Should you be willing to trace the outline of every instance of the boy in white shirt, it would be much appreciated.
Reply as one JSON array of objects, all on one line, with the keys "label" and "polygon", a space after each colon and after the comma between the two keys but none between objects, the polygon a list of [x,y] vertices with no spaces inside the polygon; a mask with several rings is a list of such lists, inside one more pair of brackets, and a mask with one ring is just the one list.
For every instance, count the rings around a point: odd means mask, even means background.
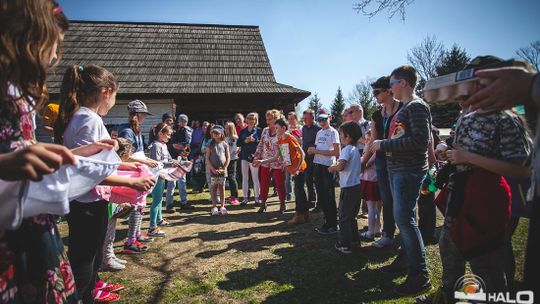
[{"label": "boy in white shirt", "polygon": [[315,173],[315,183],[318,201],[323,210],[325,219],[325,223],[322,227],[316,228],[316,231],[322,234],[330,234],[337,233],[337,212],[335,196],[335,173],[329,172],[328,168],[336,161],[336,157],[340,156],[340,143],[339,134],[337,130],[330,126],[331,117],[325,109],[321,108],[317,114],[317,121],[322,129],[317,132],[315,143],[315,147],[308,148],[308,154],[314,155]]},{"label": "boy in white shirt", "polygon": [[360,209],[361,191],[360,181],[361,165],[361,157],[356,144],[362,134],[361,127],[354,121],[349,121],[342,124],[339,129],[339,134],[341,141],[344,145],[337,163],[327,168],[330,173],[339,172],[340,178],[339,224],[339,240],[335,245],[335,249],[343,253],[348,254],[352,252],[352,246],[358,246],[360,242],[358,232],[358,227],[356,217]]}]

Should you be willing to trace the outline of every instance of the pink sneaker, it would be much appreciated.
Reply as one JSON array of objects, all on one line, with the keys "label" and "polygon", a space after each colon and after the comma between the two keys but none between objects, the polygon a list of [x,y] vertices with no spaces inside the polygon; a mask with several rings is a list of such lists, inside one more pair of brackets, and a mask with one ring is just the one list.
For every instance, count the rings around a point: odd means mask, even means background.
[{"label": "pink sneaker", "polygon": [[240,204],[239,200],[235,197],[231,197],[230,202],[232,205],[238,205]]}]

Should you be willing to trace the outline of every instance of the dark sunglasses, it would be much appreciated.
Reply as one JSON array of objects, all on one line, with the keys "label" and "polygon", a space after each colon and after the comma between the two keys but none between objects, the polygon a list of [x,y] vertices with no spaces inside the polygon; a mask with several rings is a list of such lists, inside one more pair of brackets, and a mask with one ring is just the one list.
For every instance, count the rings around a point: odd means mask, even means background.
[{"label": "dark sunglasses", "polygon": [[324,122],[328,121],[328,118],[317,118],[317,122]]}]

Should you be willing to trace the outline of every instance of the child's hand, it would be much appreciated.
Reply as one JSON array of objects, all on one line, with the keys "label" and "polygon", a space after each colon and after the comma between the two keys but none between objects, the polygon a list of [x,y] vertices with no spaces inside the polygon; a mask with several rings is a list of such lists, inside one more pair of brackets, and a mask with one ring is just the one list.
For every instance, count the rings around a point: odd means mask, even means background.
[{"label": "child's hand", "polygon": [[129,162],[127,163],[121,163],[121,164],[118,168],[121,170],[136,171],[140,168],[138,168],[140,164],[140,163]]},{"label": "child's hand", "polygon": [[142,177],[140,178],[134,178],[132,182],[130,187],[136,190],[141,191],[147,191],[151,189],[155,184],[156,181],[151,177]]},{"label": "child's hand", "polygon": [[149,167],[154,168],[158,166],[158,162],[154,160],[150,159],[145,159],[147,160],[143,162],[143,163]]},{"label": "child's hand", "polygon": [[20,180],[25,180],[29,179],[35,181],[41,180],[43,175],[50,174],[56,171],[63,165],[69,164],[74,165],[76,162],[73,153],[65,147],[60,145],[44,143],[39,143],[17,151],[1,155],[0,162],[2,170],[0,170],[0,179],[11,181]]},{"label": "child's hand", "polygon": [[307,151],[309,153],[307,154],[314,155],[316,151],[315,147],[309,147]]},{"label": "child's hand", "polygon": [[337,166],[333,165],[329,167],[328,170],[330,173],[334,173],[337,172]]},{"label": "child's hand", "polygon": [[258,159],[254,159],[256,160],[253,160],[253,166],[255,167],[259,167],[262,163],[262,161]]},{"label": "child's hand", "polygon": [[463,164],[467,164],[470,156],[470,152],[464,150],[456,143],[455,145],[454,143],[454,148],[455,149],[446,151],[446,156],[450,162],[451,164],[458,165]]}]

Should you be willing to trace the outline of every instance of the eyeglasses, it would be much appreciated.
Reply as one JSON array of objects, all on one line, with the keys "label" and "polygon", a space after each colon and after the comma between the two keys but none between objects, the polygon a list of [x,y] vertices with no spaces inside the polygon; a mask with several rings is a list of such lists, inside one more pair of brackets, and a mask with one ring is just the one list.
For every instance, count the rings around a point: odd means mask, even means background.
[{"label": "eyeglasses", "polygon": [[396,84],[401,82],[403,80],[401,79],[396,79],[389,82],[390,87],[392,87]]},{"label": "eyeglasses", "polygon": [[328,118],[317,118],[317,122],[324,122],[328,121]]}]

